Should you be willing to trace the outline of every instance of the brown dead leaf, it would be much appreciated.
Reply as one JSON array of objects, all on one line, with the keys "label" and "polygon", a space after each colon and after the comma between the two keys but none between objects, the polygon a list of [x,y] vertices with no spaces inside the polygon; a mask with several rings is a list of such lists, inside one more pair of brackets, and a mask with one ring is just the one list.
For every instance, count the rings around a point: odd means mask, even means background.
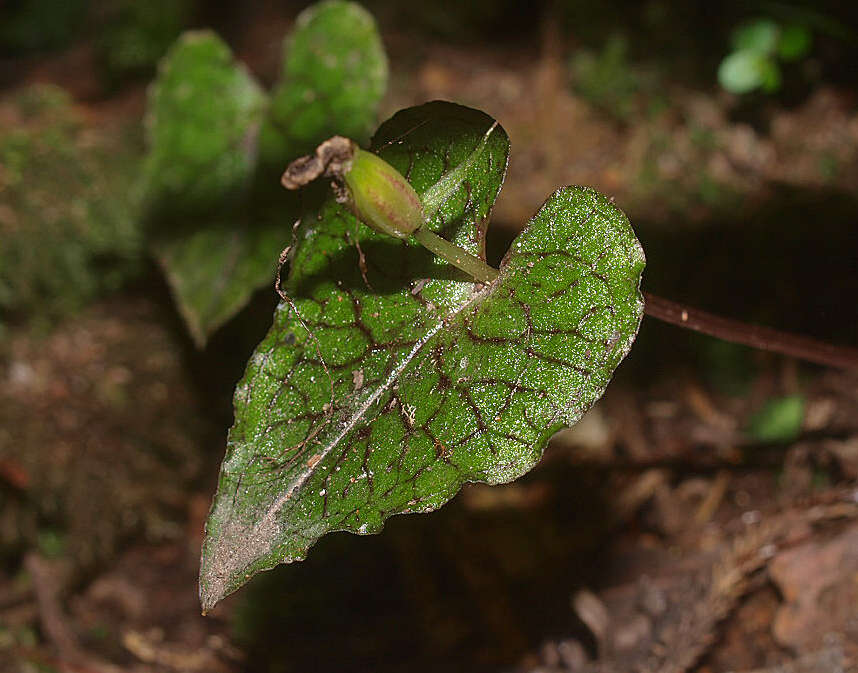
[{"label": "brown dead leaf", "polygon": [[853,525],[835,538],[827,541],[813,540],[799,547],[782,552],[773,559],[770,568],[771,576],[783,595],[785,603],[777,612],[773,627],[775,638],[782,645],[798,651],[808,651],[822,647],[828,634],[844,633],[858,643],[858,525]]}]

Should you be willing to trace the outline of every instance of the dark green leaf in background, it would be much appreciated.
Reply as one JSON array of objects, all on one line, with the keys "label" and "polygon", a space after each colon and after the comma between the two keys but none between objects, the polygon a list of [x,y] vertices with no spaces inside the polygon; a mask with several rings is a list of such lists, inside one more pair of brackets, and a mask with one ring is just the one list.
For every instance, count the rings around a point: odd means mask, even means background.
[{"label": "dark green leaf in background", "polygon": [[145,166],[145,192],[153,231],[155,256],[163,267],[179,309],[196,343],[203,346],[209,334],[245,305],[254,289],[271,276],[278,250],[288,234],[277,235],[277,231],[253,230],[240,206],[247,195],[255,170],[257,137],[266,97],[244,66],[235,62],[227,45],[212,32],[202,31],[186,33],[166,56],[150,92],[148,119],[149,152]]},{"label": "dark green leaf in background", "polygon": [[760,54],[768,55],[774,53],[778,43],[780,32],[780,26],[770,18],[762,18],[745,23],[733,31],[732,40],[733,47],[737,51],[750,51]]},{"label": "dark green leaf in background", "polygon": [[812,45],[812,32],[806,27],[801,25],[793,24],[784,27],[781,32],[778,44],[778,56],[783,60],[787,62],[798,60],[804,56],[809,52]]},{"label": "dark green leaf in background", "polygon": [[226,222],[213,221],[208,227],[188,232],[182,236],[155,244],[155,255],[163,268],[169,284],[178,302],[178,308],[194,341],[200,346],[204,345],[210,332],[222,324],[245,305],[254,290],[266,282],[272,283],[279,251],[289,239],[289,226],[249,227],[237,216]]},{"label": "dark green leaf in background", "polygon": [[[568,187],[552,195],[513,244],[502,263],[498,280],[488,285],[477,285],[415,245],[382,238],[331,200],[300,224],[286,288],[295,302],[278,306],[272,329],[254,353],[234,396],[235,417],[204,544],[200,583],[202,607],[208,609],[259,571],[304,557],[309,547],[326,532],[345,530],[361,534],[378,532],[389,515],[430,511],[444,505],[466,481],[507,482],[525,473],[538,461],[551,434],[575,422],[598,399],[635,337],[644,308],[638,287],[645,257],[626,218],[609,200],[591,189]],[[443,102],[402,111],[382,126],[373,141],[375,150],[404,174],[429,206],[431,227],[475,253],[483,251],[486,220],[505,173],[508,145],[505,132],[484,114]],[[365,254],[369,285],[361,277],[355,238]]]},{"label": "dark green leaf in background", "polygon": [[335,134],[344,135],[363,144],[377,123],[377,107],[386,89],[388,72],[386,56],[373,16],[357,3],[329,0],[312,6],[299,15],[294,33],[284,44],[283,70],[280,83],[273,89],[270,110],[260,138],[263,160],[281,171],[291,159],[310,152],[323,140]]},{"label": "dark green leaf in background", "polygon": [[299,15],[293,35],[287,40],[283,77],[270,102],[243,66],[235,62],[227,46],[210,31],[185,34],[166,56],[150,93],[148,124],[150,147],[145,173],[151,226],[155,233],[154,252],[165,272],[179,309],[195,341],[202,347],[211,333],[240,310],[255,290],[272,281],[279,252],[289,241],[292,224],[298,215],[296,199],[286,196],[279,186],[279,174],[293,158],[335,133],[364,138],[375,123],[378,103],[386,87],[386,58],[373,18],[357,4],[337,0],[314,5]]},{"label": "dark green leaf in background", "polygon": [[747,435],[752,439],[763,442],[790,442],[796,440],[800,434],[805,413],[805,398],[801,395],[791,395],[769,399],[762,408],[750,418],[746,430]]},{"label": "dark green leaf in background", "polygon": [[253,174],[255,163],[255,137],[263,114],[265,95],[244,66],[234,61],[229,47],[211,31],[188,32],[172,47],[160,66],[158,77],[151,88],[146,122],[149,150],[144,169],[145,193],[154,216],[167,215],[173,219],[193,214],[216,212],[226,203],[241,196]]}]

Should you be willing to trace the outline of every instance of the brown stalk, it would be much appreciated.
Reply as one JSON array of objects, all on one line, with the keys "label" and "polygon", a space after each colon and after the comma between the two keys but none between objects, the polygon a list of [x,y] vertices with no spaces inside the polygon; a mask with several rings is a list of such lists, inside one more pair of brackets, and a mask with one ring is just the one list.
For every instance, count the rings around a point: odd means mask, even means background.
[{"label": "brown stalk", "polygon": [[858,371],[858,349],[835,345],[807,337],[726,318],[645,292],[645,314],[668,323],[728,341],[745,345],[758,349],[778,353],[822,365],[855,371]]}]

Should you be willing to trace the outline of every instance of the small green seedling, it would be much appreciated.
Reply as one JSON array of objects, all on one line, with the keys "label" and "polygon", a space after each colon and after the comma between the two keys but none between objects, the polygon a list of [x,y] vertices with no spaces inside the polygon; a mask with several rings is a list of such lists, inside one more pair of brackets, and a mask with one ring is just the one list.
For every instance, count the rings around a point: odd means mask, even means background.
[{"label": "small green seedling", "polygon": [[795,24],[781,24],[769,18],[760,18],[743,24],[733,31],[731,38],[733,51],[725,57],[718,69],[718,80],[722,87],[731,93],[742,94],[758,90],[769,94],[780,90],[782,79],[781,64],[797,61],[807,55],[812,45],[812,34],[806,26]]}]

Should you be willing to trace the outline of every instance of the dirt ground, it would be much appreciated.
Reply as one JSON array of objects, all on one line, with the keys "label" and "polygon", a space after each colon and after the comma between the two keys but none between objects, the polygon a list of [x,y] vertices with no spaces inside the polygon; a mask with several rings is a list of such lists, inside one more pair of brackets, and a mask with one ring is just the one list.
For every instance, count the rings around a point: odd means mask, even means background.
[{"label": "dirt ground", "polygon": [[[201,353],[193,347],[153,269],[154,281],[136,284],[66,319],[48,334],[13,325],[0,344],[0,671],[127,671],[141,673],[336,670],[811,673],[858,670],[858,375],[714,343],[645,318],[637,344],[605,396],[579,425],[554,437],[541,464],[522,480],[505,486],[469,485],[452,503],[432,515],[393,518],[379,536],[329,535],[300,564],[283,566],[256,579],[205,617],[200,616],[196,585],[202,531],[231,419],[230,394],[247,352],[265,328],[265,319],[249,333],[226,329]],[[846,343],[855,339],[855,187],[858,183],[858,113],[853,92],[822,85],[793,107],[770,106],[763,125],[733,118],[734,100],[724,93],[664,83],[662,110],[619,123],[572,90],[565,65],[570,45],[549,29],[531,44],[502,47],[435,45],[410,52],[408,35],[384,35],[392,57],[392,86],[382,116],[408,105],[442,97],[483,109],[498,117],[513,141],[509,176],[494,214],[496,255],[556,186],[585,183],[613,195],[639,229],[650,261],[644,283],[671,297],[708,302],[707,308]],[[139,119],[144,99],[142,84],[109,98],[96,97],[85,44],[63,57],[31,64],[25,81],[54,81],[72,90],[93,126],[106,118]],[[697,262],[696,247],[723,244],[723,256],[748,246],[741,232],[764,239],[780,226],[804,222],[803,236],[770,244],[767,279],[754,288],[752,275],[721,280],[722,260]],[[236,53],[270,78],[288,21],[278,14],[235,37]],[[768,400],[792,395],[804,398],[802,422],[793,437],[766,439],[746,430]],[[809,248],[825,295],[809,297],[794,273]],[[269,315],[274,299],[265,294],[239,320]],[[822,207],[801,197],[809,193],[831,195]]]}]

